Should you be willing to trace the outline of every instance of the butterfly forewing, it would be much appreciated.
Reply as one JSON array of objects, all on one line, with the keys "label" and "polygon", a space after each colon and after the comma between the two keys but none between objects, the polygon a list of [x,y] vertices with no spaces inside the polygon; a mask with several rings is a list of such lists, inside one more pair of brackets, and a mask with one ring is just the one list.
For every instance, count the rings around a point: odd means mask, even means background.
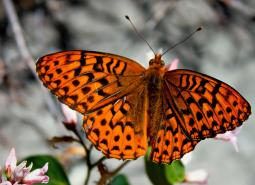
[{"label": "butterfly forewing", "polygon": [[67,51],[63,52],[60,52],[47,55],[39,59],[37,63],[37,71],[40,78],[46,87],[50,89],[58,98],[62,102],[66,104],[70,107],[84,114],[95,110],[100,107],[102,107],[120,98],[133,89],[139,81],[145,69],[139,64],[129,59],[120,56],[104,53],[84,51]]}]

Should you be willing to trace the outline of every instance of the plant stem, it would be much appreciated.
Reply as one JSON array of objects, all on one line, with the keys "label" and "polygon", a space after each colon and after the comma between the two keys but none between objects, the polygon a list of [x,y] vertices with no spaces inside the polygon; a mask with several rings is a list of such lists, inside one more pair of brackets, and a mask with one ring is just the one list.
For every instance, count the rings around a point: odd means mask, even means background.
[{"label": "plant stem", "polygon": [[106,159],[108,159],[104,156],[101,158],[93,164],[90,165],[93,167],[99,166],[97,165],[101,163]]},{"label": "plant stem", "polygon": [[92,166],[91,164],[90,157],[91,151],[93,147],[91,144],[89,148],[87,147],[85,142],[84,141],[84,140],[79,131],[76,127],[74,130],[73,128],[73,131],[78,138],[79,138],[80,142],[82,145],[86,153],[85,158],[85,160],[87,164],[87,175],[85,180],[84,185],[88,185],[88,183],[89,181],[92,168],[94,168],[93,164]]},{"label": "plant stem", "polygon": [[84,185],[88,185],[89,180],[90,178],[91,170],[89,166],[88,165],[87,175]]},{"label": "plant stem", "polygon": [[122,168],[130,162],[130,160],[128,160],[124,162],[117,168],[112,172],[110,172],[112,176],[116,175]]},{"label": "plant stem", "polygon": [[85,143],[83,138],[77,128],[76,128],[72,129],[72,130],[79,139],[81,144],[83,147],[86,153],[87,156],[89,152],[89,150],[86,145],[86,143]]},{"label": "plant stem", "polygon": [[98,185],[105,185],[107,181],[108,180],[114,176],[126,165],[131,161],[126,161],[124,162],[117,168],[113,171],[111,172],[107,172],[107,171],[102,174],[100,179],[97,184]]}]

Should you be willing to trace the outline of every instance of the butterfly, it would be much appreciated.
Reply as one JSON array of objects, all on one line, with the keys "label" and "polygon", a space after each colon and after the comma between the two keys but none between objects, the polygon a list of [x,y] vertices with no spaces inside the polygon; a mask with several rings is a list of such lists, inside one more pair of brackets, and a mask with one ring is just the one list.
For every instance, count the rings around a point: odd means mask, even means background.
[{"label": "butterfly", "polygon": [[73,109],[83,114],[83,127],[88,138],[98,150],[102,151],[106,157],[121,159],[135,159],[146,154],[148,146],[151,146],[150,159],[157,163],[170,163],[174,160],[179,159],[185,154],[193,150],[199,141],[214,137],[218,134],[234,129],[242,124],[251,114],[251,108],[248,102],[234,89],[225,83],[207,75],[190,70],[180,69],[168,71],[159,53],[155,54],[154,58],[149,61],[149,67],[146,69],[134,60],[113,54],[93,51],[79,50],[70,50],[49,54],[39,58],[36,64],[36,69],[39,77],[43,83],[53,94],[57,96],[58,100]]}]

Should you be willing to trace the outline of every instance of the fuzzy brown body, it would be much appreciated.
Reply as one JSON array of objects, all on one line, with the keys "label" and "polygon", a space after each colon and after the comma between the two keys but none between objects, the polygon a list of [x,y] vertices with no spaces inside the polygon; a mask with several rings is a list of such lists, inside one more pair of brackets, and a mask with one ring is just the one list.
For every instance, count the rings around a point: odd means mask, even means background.
[{"label": "fuzzy brown body", "polygon": [[[164,71],[156,68],[150,68],[146,70],[144,81],[146,85],[146,89],[148,101],[147,107],[148,119],[148,125],[147,130],[148,136],[156,136],[157,131],[163,118],[163,114],[162,89],[163,77]],[[152,139],[154,138],[150,138],[148,139]]]}]

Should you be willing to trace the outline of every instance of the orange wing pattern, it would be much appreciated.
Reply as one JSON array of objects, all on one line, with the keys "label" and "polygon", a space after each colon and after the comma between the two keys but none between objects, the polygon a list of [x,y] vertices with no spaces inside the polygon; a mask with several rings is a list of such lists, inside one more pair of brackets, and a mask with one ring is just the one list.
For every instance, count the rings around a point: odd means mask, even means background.
[{"label": "orange wing pattern", "polygon": [[36,67],[39,77],[45,86],[50,89],[52,93],[56,95],[60,101],[66,104],[71,108],[83,114],[87,114],[110,103],[115,101],[129,92],[136,87],[145,69],[139,64],[129,59],[120,56],[104,53],[76,50],[78,51],[67,51],[50,54],[43,57],[38,60]]},{"label": "orange wing pattern", "polygon": [[147,149],[146,120],[146,115],[142,116],[137,114],[139,112],[143,114],[145,97],[144,94],[144,86],[141,85],[141,78],[145,69],[137,63],[129,59],[119,56],[106,53],[83,51],[67,51],[50,54],[39,59],[36,66],[38,74],[44,85],[52,91],[58,98],[62,102],[68,105],[69,107],[78,111],[84,115],[84,126],[87,136],[96,147],[109,157],[128,159],[133,159],[145,154]]},{"label": "orange wing pattern", "polygon": [[163,102],[162,112],[164,112],[164,118],[159,127],[155,141],[152,144],[152,148],[150,157],[154,162],[159,163],[170,163],[174,160],[179,159],[186,153],[192,151],[198,142],[198,141],[190,139],[184,134],[184,130],[182,129],[178,115],[176,115],[172,108],[171,101],[169,101],[168,97],[170,97],[170,91],[167,90],[169,89],[165,89],[163,93],[162,92],[163,96],[162,98]]},{"label": "orange wing pattern", "polygon": [[84,117],[84,127],[88,137],[92,143],[108,157],[111,157],[119,159],[134,159],[140,156],[145,155],[147,148],[147,113],[145,108],[146,104],[145,88],[141,85],[129,95],[94,112]]},{"label": "orange wing pattern", "polygon": [[153,161],[158,162],[168,163],[175,159],[179,159],[186,153],[193,150],[196,144],[201,140],[215,136],[219,133],[223,133],[229,130],[232,130],[241,125],[243,121],[245,121],[251,113],[250,105],[238,92],[226,84],[209,76],[189,70],[174,70],[165,73],[163,88],[163,101],[165,116],[165,120],[161,123],[161,128],[158,133],[157,138],[152,150],[151,157]]}]

